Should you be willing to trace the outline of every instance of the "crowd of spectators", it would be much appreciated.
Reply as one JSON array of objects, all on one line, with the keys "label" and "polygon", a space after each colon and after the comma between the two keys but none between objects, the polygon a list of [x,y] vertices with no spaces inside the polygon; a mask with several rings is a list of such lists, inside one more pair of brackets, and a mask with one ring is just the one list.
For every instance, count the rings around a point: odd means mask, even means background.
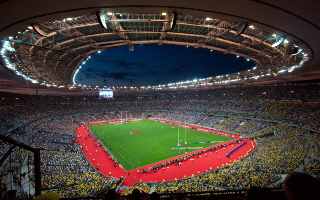
[{"label": "crowd of spectators", "polygon": [[[133,118],[157,117],[210,127],[223,130],[232,133],[238,133],[243,137],[250,137],[255,138],[257,145],[256,150],[247,157],[229,166],[198,176],[173,182],[156,184],[142,183],[128,189],[122,189],[129,192],[136,187],[146,192],[154,191],[158,192],[197,191],[236,189],[246,189],[252,187],[275,187],[281,184],[286,174],[295,171],[303,171],[319,177],[320,161],[320,92],[318,85],[304,85],[302,86],[265,86],[241,88],[237,87],[224,89],[144,92],[131,92],[116,94],[114,99],[103,100],[96,97],[40,96],[27,96],[11,94],[0,94],[0,120],[1,136],[9,137],[32,147],[41,149],[41,161],[42,185],[45,190],[56,191],[62,196],[92,196],[113,187],[119,181],[111,177],[104,177],[92,168],[81,152],[79,145],[75,143],[74,129],[82,122],[86,122],[128,117]],[[0,182],[6,185],[11,168],[21,166],[22,162],[18,165],[12,165],[15,159],[6,159],[0,165]],[[0,158],[7,153],[12,145],[0,141]],[[24,153],[16,152],[13,157],[23,157]],[[15,187],[20,184],[17,177],[14,183]]]},{"label": "crowd of spectators", "polygon": [[171,165],[181,165],[182,163],[183,162],[192,158],[195,157],[201,156],[201,155],[209,152],[214,151],[223,147],[225,147],[231,144],[239,143],[241,142],[241,138],[240,140],[236,140],[228,143],[229,144],[219,144],[200,150],[189,153],[185,155],[180,156],[174,159],[167,160],[158,164],[152,166],[149,170],[145,169],[142,172],[142,173],[155,172],[163,168],[167,167]]}]

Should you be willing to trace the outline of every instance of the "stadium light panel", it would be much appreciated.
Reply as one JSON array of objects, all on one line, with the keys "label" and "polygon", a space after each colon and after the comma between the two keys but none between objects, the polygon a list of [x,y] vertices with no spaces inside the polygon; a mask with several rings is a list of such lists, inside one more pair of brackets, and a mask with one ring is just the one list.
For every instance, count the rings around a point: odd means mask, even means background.
[{"label": "stadium light panel", "polygon": [[301,53],[303,54],[304,53],[302,48],[301,48],[298,46],[294,44],[294,47],[297,48],[297,52],[290,54],[293,56],[297,55]]},{"label": "stadium light panel", "polygon": [[284,40],[284,38],[280,38],[279,40],[272,44],[272,47],[276,47],[280,45]]},{"label": "stadium light panel", "polygon": [[255,26],[254,25],[250,25],[249,28],[253,30],[255,30]]},{"label": "stadium light panel", "polygon": [[113,13],[105,11],[107,10],[105,9],[101,9],[97,14],[98,21],[101,26],[107,30],[108,30],[107,22],[110,18],[110,13],[111,15],[111,17]]}]

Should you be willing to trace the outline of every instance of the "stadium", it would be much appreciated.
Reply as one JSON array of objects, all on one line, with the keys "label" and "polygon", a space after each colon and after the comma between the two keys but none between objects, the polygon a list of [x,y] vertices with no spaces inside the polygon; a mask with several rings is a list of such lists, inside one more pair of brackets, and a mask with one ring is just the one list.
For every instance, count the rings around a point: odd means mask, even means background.
[{"label": "stadium", "polygon": [[320,7],[319,3],[311,1],[300,2],[240,0],[236,1],[149,1],[141,0],[107,1],[45,1],[33,0],[23,2],[0,0],[0,199],[310,199],[319,195],[320,161],[320,38],[320,20],[316,12]]}]

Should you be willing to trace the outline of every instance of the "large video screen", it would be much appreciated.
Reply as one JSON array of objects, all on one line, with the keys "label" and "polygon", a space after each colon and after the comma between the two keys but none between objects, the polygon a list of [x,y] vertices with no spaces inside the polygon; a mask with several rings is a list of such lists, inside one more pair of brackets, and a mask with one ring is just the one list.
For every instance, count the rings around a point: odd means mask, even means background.
[{"label": "large video screen", "polygon": [[113,98],[113,91],[110,89],[103,89],[99,91],[99,97],[102,98]]}]

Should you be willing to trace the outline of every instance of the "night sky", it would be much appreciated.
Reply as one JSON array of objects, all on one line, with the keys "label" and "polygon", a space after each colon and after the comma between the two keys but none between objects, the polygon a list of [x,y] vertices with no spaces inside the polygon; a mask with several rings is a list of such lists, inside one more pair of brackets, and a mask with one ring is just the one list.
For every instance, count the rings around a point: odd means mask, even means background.
[{"label": "night sky", "polygon": [[215,51],[211,53],[208,49],[169,45],[134,45],[134,51],[129,51],[128,46],[123,46],[105,50],[99,54],[97,53],[91,55],[92,58],[82,67],[77,76],[76,82],[81,84],[105,86],[130,86],[153,85],[163,84],[171,82],[190,80],[197,78],[204,78],[217,75],[232,73],[251,68],[256,64],[251,61],[247,62],[245,58],[238,58],[234,55],[224,54]]}]

